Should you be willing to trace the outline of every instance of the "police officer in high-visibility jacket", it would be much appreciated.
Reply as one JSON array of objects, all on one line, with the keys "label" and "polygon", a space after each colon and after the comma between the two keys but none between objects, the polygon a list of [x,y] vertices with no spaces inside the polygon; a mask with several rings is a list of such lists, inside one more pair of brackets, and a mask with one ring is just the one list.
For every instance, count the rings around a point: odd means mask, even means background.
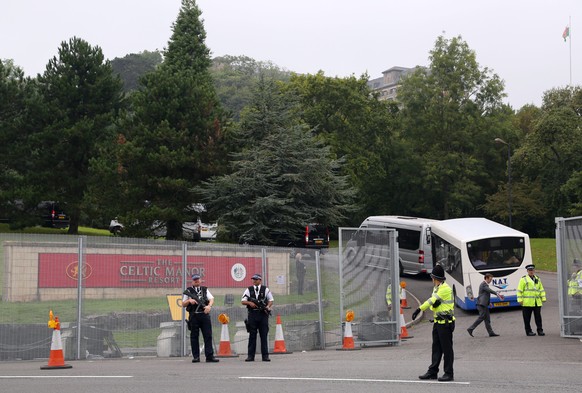
[{"label": "police officer in high-visibility jacket", "polygon": [[582,261],[579,259],[574,259],[572,264],[573,270],[571,277],[568,281],[568,295],[574,299],[582,299]]},{"label": "police officer in high-visibility jacket", "polygon": [[531,316],[533,311],[538,336],[545,336],[542,325],[541,308],[546,299],[546,293],[540,278],[535,273],[535,265],[530,264],[526,266],[527,274],[520,279],[517,289],[517,301],[522,307],[522,311],[526,336],[536,336],[531,327]]},{"label": "police officer in high-visibility jacket", "polygon": [[574,335],[582,335],[582,261],[577,258],[573,260],[572,267],[573,272],[568,282],[568,295],[570,306],[569,315],[580,317],[576,319],[572,319],[566,326],[566,333]]},{"label": "police officer in high-visibility jacket", "polygon": [[[454,303],[453,292],[451,288],[445,281],[445,274],[442,266],[438,265],[433,268],[431,275],[434,286],[432,296],[426,301],[413,313],[412,318],[416,319],[421,310],[426,312],[429,308],[433,311],[434,317],[434,322],[432,334],[432,362],[425,374],[419,376],[419,379],[438,379],[438,381],[454,381],[453,362],[454,362],[453,339],[453,333],[455,328]],[[441,358],[444,358],[444,374],[438,378],[438,374]]]}]

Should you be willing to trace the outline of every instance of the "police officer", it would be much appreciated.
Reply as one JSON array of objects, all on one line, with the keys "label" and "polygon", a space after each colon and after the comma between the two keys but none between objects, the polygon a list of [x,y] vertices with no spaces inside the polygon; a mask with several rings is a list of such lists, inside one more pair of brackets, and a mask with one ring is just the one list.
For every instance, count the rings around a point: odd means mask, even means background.
[{"label": "police officer", "polygon": [[[257,330],[260,336],[262,361],[270,362],[269,356],[267,338],[269,330],[268,320],[274,299],[272,293],[267,287],[262,285],[262,277],[259,273],[252,276],[253,285],[246,288],[241,299],[241,303],[246,306],[248,310],[247,329],[249,331],[248,354],[245,361],[250,362],[254,361],[257,341]],[[257,303],[265,305],[265,307],[260,307]]]},{"label": "police officer", "polygon": [[212,326],[209,314],[215,299],[206,286],[200,286],[201,275],[197,274],[192,274],[192,286],[187,288],[183,295],[182,306],[187,308],[189,315],[189,320],[188,324],[191,331],[190,338],[193,358],[191,362],[196,363],[200,362],[199,333],[201,329],[203,337],[206,362],[220,362],[214,356],[212,334]]},{"label": "police officer", "polygon": [[573,272],[568,282],[568,296],[570,300],[570,314],[579,317],[571,321],[567,326],[569,334],[579,335],[582,334],[582,319],[581,321],[582,313],[582,261],[577,258],[573,260],[572,267]]},{"label": "police officer", "polygon": [[[433,268],[431,275],[434,286],[432,296],[427,300],[417,309],[413,313],[412,318],[415,319],[421,311],[432,310],[434,315],[434,322],[432,334],[432,362],[425,374],[418,376],[421,380],[432,379],[438,379],[438,381],[454,381],[453,362],[454,362],[453,341],[453,334],[455,326],[454,307],[454,302],[452,289],[445,281],[445,274],[442,266],[438,265]],[[438,374],[441,358],[444,358],[444,374],[438,378]]]},{"label": "police officer", "polygon": [[527,336],[534,336],[537,334],[532,331],[531,324],[531,316],[533,312],[537,330],[537,333],[540,337],[545,335],[542,325],[541,308],[546,299],[546,293],[540,278],[535,273],[535,265],[531,264],[526,266],[527,274],[520,279],[517,290],[517,301],[522,307],[522,312],[525,330]]}]

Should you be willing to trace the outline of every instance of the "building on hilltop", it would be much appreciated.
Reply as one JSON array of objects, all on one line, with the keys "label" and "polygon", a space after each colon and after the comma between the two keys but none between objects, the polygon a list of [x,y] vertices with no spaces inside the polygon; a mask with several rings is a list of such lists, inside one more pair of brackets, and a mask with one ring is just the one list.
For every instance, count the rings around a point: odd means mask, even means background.
[{"label": "building on hilltop", "polygon": [[402,78],[415,71],[417,67],[413,68],[394,66],[387,70],[382,72],[383,76],[379,78],[368,80],[368,86],[375,92],[379,92],[379,100],[389,100],[394,101],[397,95],[397,91],[400,86]]}]

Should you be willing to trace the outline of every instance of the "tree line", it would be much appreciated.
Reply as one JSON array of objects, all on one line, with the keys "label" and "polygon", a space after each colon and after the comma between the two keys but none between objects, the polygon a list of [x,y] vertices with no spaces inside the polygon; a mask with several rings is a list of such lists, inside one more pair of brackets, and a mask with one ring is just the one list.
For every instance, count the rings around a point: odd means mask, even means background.
[{"label": "tree line", "polygon": [[[437,37],[426,68],[419,68],[401,81],[397,102],[380,101],[367,84],[368,76],[330,77],[321,72],[301,75],[245,56],[210,57],[200,11],[194,0],[183,0],[166,49],[162,52],[144,52],[106,61],[100,48],[76,37],[63,42],[42,73],[31,79],[10,60],[0,60],[0,213],[15,229],[37,224],[32,208],[42,200],[60,201],[71,217],[69,233],[77,233],[79,225],[106,227],[113,216],[126,224],[126,236],[151,236],[156,226],[165,226],[168,239],[183,239],[182,225],[202,214],[205,221],[219,220],[221,238],[230,241],[249,239],[268,244],[271,230],[293,230],[306,222],[319,221],[334,227],[359,225],[365,216],[383,214],[410,215],[441,219],[479,215],[508,224],[510,195],[513,226],[534,236],[553,236],[555,217],[582,215],[582,90],[577,86],[560,87],[544,92],[542,107],[527,105],[516,111],[504,102],[504,81],[490,69],[479,65],[475,51],[460,37]],[[511,167],[511,190],[507,181]]]}]

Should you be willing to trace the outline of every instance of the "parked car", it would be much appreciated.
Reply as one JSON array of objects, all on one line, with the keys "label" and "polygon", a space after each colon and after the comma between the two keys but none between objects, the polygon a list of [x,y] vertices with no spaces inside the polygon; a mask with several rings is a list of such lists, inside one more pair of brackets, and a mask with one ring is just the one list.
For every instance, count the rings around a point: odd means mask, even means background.
[{"label": "parked car", "polygon": [[117,219],[117,217],[114,218],[116,219],[111,220],[109,227],[109,231],[114,235],[118,235],[124,228],[124,225],[120,223]]},{"label": "parked car", "polygon": [[46,227],[59,228],[68,228],[70,220],[69,217],[59,205],[58,202],[52,201],[43,201],[38,204],[37,208],[41,215],[42,219],[42,225]]},{"label": "parked car", "polygon": [[217,234],[218,224],[216,223],[211,224],[207,224],[200,222],[199,221],[200,235],[200,239],[203,240],[216,240]]}]

